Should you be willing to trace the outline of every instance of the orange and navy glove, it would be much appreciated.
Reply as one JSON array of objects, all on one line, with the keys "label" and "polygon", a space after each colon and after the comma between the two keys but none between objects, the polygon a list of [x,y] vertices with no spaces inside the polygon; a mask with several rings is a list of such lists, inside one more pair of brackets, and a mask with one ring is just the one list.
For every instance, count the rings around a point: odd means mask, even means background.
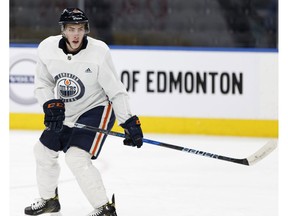
[{"label": "orange and navy glove", "polygon": [[137,146],[137,148],[140,148],[142,146],[143,142],[143,135],[139,118],[135,115],[128,119],[125,123],[119,125],[124,129],[125,133],[125,137],[124,142],[123,140],[124,145],[133,146],[133,147]]},{"label": "orange and navy glove", "polygon": [[53,99],[48,101],[43,104],[43,110],[45,115],[44,119],[44,123],[46,127],[46,130],[50,130],[52,131],[59,132],[62,130],[63,126],[63,122],[65,118],[65,106],[64,102],[60,99]]}]

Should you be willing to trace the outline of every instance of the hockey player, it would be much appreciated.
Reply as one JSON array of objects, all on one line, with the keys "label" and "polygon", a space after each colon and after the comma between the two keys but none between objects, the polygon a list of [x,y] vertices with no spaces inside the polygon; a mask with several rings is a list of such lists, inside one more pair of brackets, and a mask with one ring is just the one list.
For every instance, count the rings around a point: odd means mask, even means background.
[{"label": "hockey player", "polygon": [[125,131],[126,137],[123,141],[125,145],[141,147],[143,135],[138,117],[132,114],[129,107],[127,91],[116,74],[108,46],[103,42],[87,36],[89,32],[89,22],[83,11],[77,8],[66,8],[61,14],[59,23],[61,27],[62,35],[49,37],[41,42],[38,48],[39,61],[36,68],[35,85],[35,96],[43,107],[45,128],[34,148],[34,153],[36,160],[36,172],[38,189],[41,198],[31,205],[25,208],[25,215],[37,215],[60,212],[60,203],[58,197],[58,180],[60,169],[57,159],[60,151],[65,151],[65,161],[75,177],[82,191],[94,209],[88,216],[117,216],[114,201],[114,194],[110,203],[107,197],[100,173],[92,163],[91,159],[97,159],[105,140],[106,136],[100,133],[95,133],[81,129],[67,127],[68,123],[80,123],[111,130],[116,118]]}]

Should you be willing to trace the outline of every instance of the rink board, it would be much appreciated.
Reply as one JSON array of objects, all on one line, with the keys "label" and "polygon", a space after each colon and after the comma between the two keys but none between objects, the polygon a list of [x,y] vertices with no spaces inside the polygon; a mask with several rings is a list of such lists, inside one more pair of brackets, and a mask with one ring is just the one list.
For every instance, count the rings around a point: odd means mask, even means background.
[{"label": "rink board", "polygon": [[[278,133],[278,50],[272,49],[204,49],[174,48],[120,47],[114,46],[111,50],[112,57],[117,71],[129,94],[132,112],[138,115],[141,119],[144,132],[151,133],[166,133],[193,134],[277,137]],[[43,112],[33,95],[34,73],[37,59],[36,50],[37,45],[10,45],[10,129],[43,129]],[[114,130],[121,130],[116,125]]]}]

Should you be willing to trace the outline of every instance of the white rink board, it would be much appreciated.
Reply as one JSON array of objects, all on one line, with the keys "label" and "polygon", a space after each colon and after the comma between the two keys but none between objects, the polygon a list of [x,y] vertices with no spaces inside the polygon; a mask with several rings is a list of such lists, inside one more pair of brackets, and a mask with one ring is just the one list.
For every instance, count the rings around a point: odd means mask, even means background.
[{"label": "white rink board", "polygon": [[[112,56],[117,70],[129,92],[132,111],[142,116],[177,117],[200,118],[226,118],[249,119],[268,119],[277,120],[278,88],[278,52],[244,52],[177,50],[112,49]],[[42,113],[42,109],[33,99],[33,79],[36,56],[36,48],[20,48],[10,47],[10,112],[17,113]]]}]

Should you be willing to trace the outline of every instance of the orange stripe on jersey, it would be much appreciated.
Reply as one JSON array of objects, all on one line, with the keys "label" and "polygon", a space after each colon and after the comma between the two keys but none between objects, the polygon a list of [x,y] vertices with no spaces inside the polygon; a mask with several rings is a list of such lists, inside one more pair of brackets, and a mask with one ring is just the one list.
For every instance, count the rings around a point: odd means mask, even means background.
[{"label": "orange stripe on jersey", "polygon": [[[108,121],[108,118],[110,114],[112,106],[111,105],[110,103],[107,108],[107,109],[104,119],[103,124],[99,127],[102,129],[106,129]],[[102,139],[103,133],[99,133],[99,136],[98,136],[94,147],[92,151],[92,154],[93,156],[98,148],[98,146],[100,142]]]}]

